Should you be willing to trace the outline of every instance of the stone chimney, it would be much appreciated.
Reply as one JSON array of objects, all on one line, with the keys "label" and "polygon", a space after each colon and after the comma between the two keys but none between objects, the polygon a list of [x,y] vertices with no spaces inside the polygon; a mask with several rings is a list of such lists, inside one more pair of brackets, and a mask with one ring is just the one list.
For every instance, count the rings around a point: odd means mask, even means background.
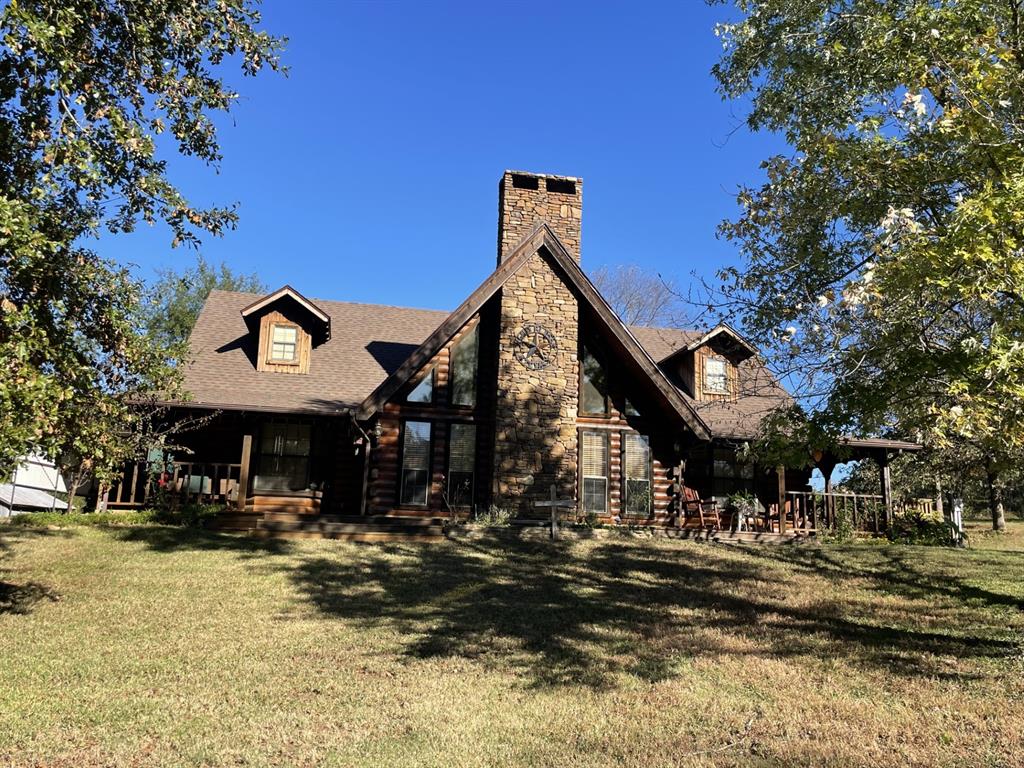
[{"label": "stone chimney", "polygon": [[580,261],[581,249],[582,179],[570,177],[512,171],[505,171],[499,185],[498,260],[499,265],[511,250],[528,234],[538,221],[546,221],[576,261]]}]

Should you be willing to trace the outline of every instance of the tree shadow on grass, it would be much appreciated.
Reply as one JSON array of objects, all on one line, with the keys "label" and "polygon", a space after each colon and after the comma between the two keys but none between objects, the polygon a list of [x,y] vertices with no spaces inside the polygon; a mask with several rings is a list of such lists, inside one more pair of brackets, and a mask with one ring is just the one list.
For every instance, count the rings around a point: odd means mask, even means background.
[{"label": "tree shadow on grass", "polygon": [[924,600],[947,599],[962,603],[1024,611],[1024,598],[987,589],[965,580],[965,576],[975,581],[983,577],[986,569],[998,570],[1013,566],[1019,568],[1020,579],[1024,579],[1024,558],[1018,558],[1015,553],[992,556],[978,556],[973,552],[969,558],[962,550],[932,548],[930,554],[942,553],[952,560],[948,565],[933,558],[923,559],[920,547],[893,546],[869,547],[852,546],[835,548],[801,548],[787,547],[770,550],[750,550],[750,556],[769,562],[785,563],[802,571],[833,580],[866,579],[878,590],[910,599]]},{"label": "tree shadow on grass", "polygon": [[634,543],[601,544],[579,557],[566,542],[503,542],[486,540],[430,546],[409,546],[363,549],[354,557],[314,556],[289,565],[289,574],[304,597],[322,614],[370,626],[395,630],[402,656],[419,659],[462,657],[501,669],[513,669],[537,686],[580,684],[598,688],[610,685],[623,673],[653,682],[672,676],[680,662],[694,657],[730,654],[783,658],[841,658],[907,676],[964,677],[973,674],[949,668],[942,658],[952,656],[967,660],[1007,657],[1017,646],[980,630],[960,633],[932,630],[911,604],[903,606],[899,626],[881,626],[838,600],[801,600],[790,605],[784,580],[793,571],[740,553],[727,556],[713,548],[670,548]]},{"label": "tree shadow on grass", "polygon": [[0,614],[28,615],[41,601],[56,602],[60,600],[60,595],[50,587],[37,581],[20,582],[9,579],[16,575],[16,571],[7,564],[16,544],[36,538],[66,536],[68,532],[57,529],[23,527],[5,523],[0,528]]},{"label": "tree shadow on grass", "polygon": [[284,555],[292,551],[293,545],[291,541],[278,539],[265,539],[252,536],[231,534],[194,528],[171,526],[133,526],[131,527],[112,527],[108,529],[116,538],[122,541],[143,544],[151,550],[162,553],[168,553],[182,551],[221,551],[230,552],[244,558],[251,558],[269,555]]}]

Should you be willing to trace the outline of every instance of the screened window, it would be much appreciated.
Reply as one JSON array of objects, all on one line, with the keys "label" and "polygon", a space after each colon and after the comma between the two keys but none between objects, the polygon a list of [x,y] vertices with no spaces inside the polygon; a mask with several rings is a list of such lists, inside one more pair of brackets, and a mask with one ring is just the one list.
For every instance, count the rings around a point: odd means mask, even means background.
[{"label": "screened window", "polygon": [[429,403],[433,401],[434,379],[434,372],[432,369],[420,382],[416,384],[407,397],[407,402],[414,403]]},{"label": "screened window", "polygon": [[706,392],[723,394],[728,393],[727,368],[727,364],[724,359],[715,357],[710,357],[705,360],[705,377],[704,388]]},{"label": "screened window", "polygon": [[473,499],[476,444],[476,425],[456,423],[451,425],[449,445],[448,476],[448,503],[455,507],[470,507]]},{"label": "screened window", "polygon": [[603,514],[607,513],[608,471],[608,446],[607,435],[601,433],[583,432],[582,438],[583,509],[585,513]]},{"label": "screened window", "polygon": [[650,513],[652,498],[651,467],[651,455],[649,438],[643,435],[626,433],[624,443],[625,495],[625,507],[627,514],[638,515],[646,515]]},{"label": "screened window", "polygon": [[431,426],[430,422],[407,421],[404,426],[401,485],[401,504],[426,505],[428,497],[431,437]]},{"label": "screened window", "polygon": [[582,378],[581,409],[584,414],[608,414],[608,385],[606,372],[604,367],[585,345],[583,350],[582,371]]},{"label": "screened window", "polygon": [[477,325],[458,342],[452,351],[450,387],[451,385],[451,404],[461,406],[476,406],[476,387],[478,363],[478,336]]},{"label": "screened window", "polygon": [[305,490],[308,486],[308,479],[311,448],[311,428],[310,424],[286,423],[268,423],[262,428],[260,444],[259,471],[254,481],[254,485],[258,490],[291,491]]},{"label": "screened window", "polygon": [[270,360],[274,362],[294,362],[297,358],[298,328],[293,325],[273,324],[272,329]]}]

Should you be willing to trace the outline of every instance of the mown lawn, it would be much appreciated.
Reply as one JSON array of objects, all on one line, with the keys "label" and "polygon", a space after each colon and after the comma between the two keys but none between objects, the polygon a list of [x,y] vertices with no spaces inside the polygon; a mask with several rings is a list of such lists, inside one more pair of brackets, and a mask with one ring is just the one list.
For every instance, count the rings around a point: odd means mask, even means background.
[{"label": "mown lawn", "polygon": [[528,766],[769,765],[1022,765],[1024,756],[1024,552],[994,548],[961,551],[876,545],[729,548],[712,545],[617,538],[574,543],[474,541],[376,546],[326,542],[266,542],[159,526],[41,530],[0,528],[0,765],[303,765]]}]

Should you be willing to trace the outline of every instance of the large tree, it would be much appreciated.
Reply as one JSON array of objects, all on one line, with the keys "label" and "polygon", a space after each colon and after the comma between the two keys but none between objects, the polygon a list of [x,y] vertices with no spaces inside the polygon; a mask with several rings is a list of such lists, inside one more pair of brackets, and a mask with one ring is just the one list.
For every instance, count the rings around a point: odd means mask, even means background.
[{"label": "large tree", "polygon": [[[832,436],[848,430],[879,432],[895,430],[953,450],[976,449],[992,479],[1024,453],[1024,86],[1024,7],[1014,0],[735,0],[736,19],[718,26],[725,52],[714,72],[724,96],[749,104],[748,127],[782,134],[792,150],[765,160],[763,185],[739,190],[740,215],[720,228],[723,235],[741,246],[743,264],[723,272],[722,307],[741,317],[744,330],[761,344],[796,388],[810,418]],[[993,500],[993,525],[1002,525]]]},{"label": "large tree", "polygon": [[675,324],[679,319],[681,305],[678,292],[673,284],[663,279],[661,275],[648,272],[636,265],[619,265],[613,268],[602,266],[590,276],[593,282],[624,323],[628,325],[654,326]]},{"label": "large tree", "polygon": [[145,327],[150,339],[163,348],[171,349],[182,348],[187,341],[204,303],[212,290],[266,293],[266,287],[256,274],[236,273],[224,262],[215,268],[199,255],[195,264],[181,272],[167,269],[159,271],[157,280],[149,290],[145,310]]},{"label": "large tree", "polygon": [[137,406],[159,388],[173,389],[175,369],[166,351],[146,340],[139,310],[142,287],[128,272],[94,252],[94,239],[101,231],[128,232],[140,221],[167,223],[174,243],[197,243],[201,232],[220,233],[236,221],[233,208],[200,209],[190,203],[168,178],[166,155],[176,151],[216,166],[220,156],[213,115],[229,109],[239,95],[217,74],[223,64],[232,63],[248,76],[267,66],[277,70],[280,41],[259,30],[259,16],[251,0],[12,0],[0,8],[0,360],[0,476],[11,469],[15,458],[30,451],[79,455],[99,470],[117,463],[126,445],[117,435],[139,423],[145,411]]}]

